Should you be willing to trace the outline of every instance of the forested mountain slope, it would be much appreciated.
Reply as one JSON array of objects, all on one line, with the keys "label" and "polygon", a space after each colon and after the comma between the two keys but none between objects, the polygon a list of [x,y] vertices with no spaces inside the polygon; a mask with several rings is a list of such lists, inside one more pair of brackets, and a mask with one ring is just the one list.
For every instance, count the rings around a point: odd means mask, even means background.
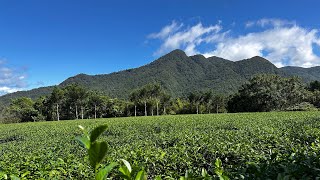
[{"label": "forested mountain slope", "polygon": [[[156,82],[160,83],[173,97],[182,96],[194,91],[203,91],[211,89],[219,93],[229,94],[234,92],[253,75],[262,73],[273,74],[277,74],[283,76],[300,76],[306,82],[320,79],[320,67],[305,68],[297,67],[290,67],[278,68],[266,59],[257,56],[252,58],[234,62],[222,58],[216,57],[205,58],[203,55],[187,56],[182,50],[175,50],[148,64],[141,67],[108,74],[98,75],[91,75],[81,74],[68,78],[58,86],[64,86],[73,83],[77,83],[94,90],[99,90],[112,97],[125,98],[129,95],[132,90],[148,83]],[[35,98],[40,96],[49,94],[53,87],[44,87],[36,89],[8,94],[0,97],[0,102],[7,103],[12,98],[24,96]]]}]

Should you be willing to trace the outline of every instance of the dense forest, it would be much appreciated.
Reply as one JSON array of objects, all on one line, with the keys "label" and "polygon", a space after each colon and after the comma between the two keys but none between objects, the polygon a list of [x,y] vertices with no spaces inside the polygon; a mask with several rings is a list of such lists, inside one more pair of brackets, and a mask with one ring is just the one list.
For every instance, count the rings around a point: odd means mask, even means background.
[{"label": "dense forest", "polygon": [[216,92],[212,90],[191,92],[185,96],[174,98],[170,93],[166,92],[160,84],[155,83],[147,84],[132,91],[127,99],[123,99],[111,98],[98,91],[93,91],[75,83],[62,87],[54,87],[52,93],[47,96],[42,96],[34,100],[27,97],[14,98],[8,106],[0,105],[1,113],[1,121],[5,123],[19,122],[40,121],[68,120],[73,119],[90,119],[114,117],[141,116],[149,116],[181,114],[201,114],[210,113],[243,112],[285,111],[316,110],[320,105],[320,81],[314,81],[305,86],[301,79],[296,77],[286,78],[276,75],[264,74],[253,76],[249,81],[240,87],[237,93],[227,96]]}]

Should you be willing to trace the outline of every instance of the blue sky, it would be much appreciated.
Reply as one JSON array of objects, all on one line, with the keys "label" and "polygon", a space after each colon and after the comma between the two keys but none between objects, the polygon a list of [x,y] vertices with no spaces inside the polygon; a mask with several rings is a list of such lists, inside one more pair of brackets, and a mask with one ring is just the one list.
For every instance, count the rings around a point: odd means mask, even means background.
[{"label": "blue sky", "polygon": [[240,0],[183,0],[151,0],[138,1],[122,0],[107,1],[81,0],[30,0],[26,1],[16,0],[1,0],[0,5],[0,95],[10,92],[38,87],[58,84],[67,78],[80,73],[93,74],[104,74],[141,66],[176,48],[184,49],[188,55],[201,53],[207,56],[219,56],[233,60],[238,60],[256,55],[260,55],[266,57],[279,67],[289,65],[308,67],[320,64],[320,41],[318,31],[320,27],[319,12],[320,2],[316,0],[292,0],[284,1],[272,0],[266,1]]}]

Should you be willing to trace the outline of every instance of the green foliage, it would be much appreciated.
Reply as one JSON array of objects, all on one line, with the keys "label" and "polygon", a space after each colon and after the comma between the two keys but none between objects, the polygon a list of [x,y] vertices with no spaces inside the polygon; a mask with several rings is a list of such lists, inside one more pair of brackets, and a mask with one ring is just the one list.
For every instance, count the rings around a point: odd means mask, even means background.
[{"label": "green foliage", "polygon": [[[144,109],[144,112],[134,112],[136,113],[143,114],[146,116],[149,114],[154,115],[154,110],[156,110],[156,115],[160,115],[160,111],[159,113],[161,107],[166,108],[168,105],[170,100],[170,96],[164,91],[160,84],[148,84],[138,89],[133,90],[130,95],[129,99],[135,106],[139,106],[139,109]],[[165,109],[162,114],[166,114]]]},{"label": "green foliage", "polygon": [[308,102],[309,102],[315,106],[315,107],[320,108],[320,91],[318,90],[313,91],[315,92],[311,92],[311,94],[309,96]]},{"label": "green foliage", "polygon": [[103,180],[107,178],[110,173],[118,164],[119,163],[113,162],[103,168],[101,168],[101,170],[96,174],[95,179],[98,180]]},{"label": "green foliage", "polygon": [[107,148],[108,146],[106,142],[100,142],[96,141],[100,135],[104,132],[107,127],[105,124],[94,129],[89,135],[87,131],[81,126],[78,127],[84,132],[84,136],[78,136],[76,139],[86,148],[88,152],[89,160],[91,166],[95,171],[95,179],[97,180],[101,180],[106,179],[113,168],[117,166],[117,163],[113,162],[107,166],[103,167],[99,170],[100,164],[104,159],[107,153]]},{"label": "green foliage", "polygon": [[295,105],[290,107],[285,110],[287,111],[317,111],[318,109],[312,104],[308,102],[301,102],[303,103],[295,104]]},{"label": "green foliage", "polygon": [[87,101],[88,111],[88,115],[93,117],[96,118],[100,118],[105,114],[104,110],[106,109],[104,108],[109,100],[109,97],[105,96],[100,93],[96,91],[92,91],[94,92],[89,92],[88,103]]},{"label": "green foliage", "polygon": [[[96,91],[87,91],[84,87],[75,84],[69,85],[63,88],[55,87],[53,91],[49,97],[40,97],[34,102],[30,99],[34,113],[25,113],[26,115],[22,116],[23,113],[16,111],[23,108],[12,108],[7,119],[19,121],[29,121],[58,120],[62,119],[66,120],[73,119],[91,119],[113,117],[137,116],[176,114],[204,114],[219,113],[232,112],[246,112],[269,111],[302,110],[299,104],[303,102],[308,102],[319,108],[320,104],[320,95],[319,91],[307,91],[301,82],[298,78],[285,78],[275,75],[262,74],[252,78],[248,84],[243,85],[239,92],[230,98],[218,93],[209,90],[202,92],[197,91],[191,93],[185,98],[180,98],[172,99],[164,90],[160,84],[155,83],[145,85],[138,89],[132,91],[129,101],[116,98],[112,99]],[[311,106],[309,110],[315,110]],[[308,111],[308,108],[303,109]]]},{"label": "green foliage", "polygon": [[276,75],[272,75],[262,74],[254,77],[250,80],[248,84],[243,85],[239,91],[228,103],[228,110],[231,112],[255,112],[280,110],[284,110],[289,107],[302,102],[307,98],[307,92],[305,89],[299,78],[283,78]]},{"label": "green foliage", "polygon": [[81,126],[79,126],[81,130],[85,131],[84,132],[84,136],[79,137],[75,138],[85,146],[88,151],[90,164],[95,171],[97,171],[100,164],[103,160],[106,155],[107,151],[107,143],[105,142],[100,142],[96,141],[99,136],[104,132],[107,127],[105,124],[104,126],[100,126],[94,129],[90,134],[90,137],[88,134],[85,129]]},{"label": "green foliage", "polygon": [[11,115],[10,118],[17,119],[23,122],[35,121],[37,116],[38,116],[38,112],[34,107],[34,103],[31,98],[22,97],[20,98],[14,99],[10,105],[7,110],[10,115]]},{"label": "green foliage", "polygon": [[[88,151],[89,160],[92,168],[95,170],[95,180],[102,180],[108,178],[109,174],[119,163],[113,162],[99,170],[100,164],[106,155],[107,147],[107,142],[96,142],[97,138],[106,130],[107,126],[102,124],[91,131],[90,136],[87,131],[81,126],[78,127],[84,132],[84,135],[76,138]],[[138,170],[142,168],[132,168],[129,162],[123,159],[119,159],[124,165],[119,167],[119,174],[114,175],[123,178],[121,179],[132,180],[147,180],[147,175],[144,169]],[[201,170],[201,176],[198,177],[190,171],[186,171],[185,176],[180,177],[180,180],[195,179],[210,179],[211,177],[204,168]],[[215,172],[218,176],[220,180],[229,180],[228,176],[225,173],[224,169],[223,169],[221,160],[217,157],[215,164]],[[158,175],[155,179],[162,179]]]},{"label": "green foliage", "polygon": [[222,166],[222,161],[218,158],[217,160],[216,158],[215,165],[215,172],[218,176],[220,180],[229,180],[229,178],[226,174]]},{"label": "green foliage", "polygon": [[[203,94],[199,92],[193,92],[188,95],[188,99],[190,103],[190,109],[192,113],[200,114],[199,113],[199,107],[204,98]],[[195,111],[192,110],[195,109]]]},{"label": "green foliage", "polygon": [[134,167],[136,168],[132,168],[129,162],[123,159],[121,159],[121,160],[124,165],[119,167],[120,176],[119,174],[118,177],[119,175],[122,179],[131,180],[147,180],[147,175],[143,168],[141,171],[140,168]]},{"label": "green foliage", "polygon": [[[88,132],[81,126],[78,127],[84,132],[84,135],[76,138],[87,150],[88,151],[89,161],[91,166],[95,171],[95,179],[98,180],[103,180],[107,178],[112,170],[117,166],[118,166],[118,163],[114,162],[113,162],[106,166],[99,169],[100,166],[102,166],[101,162],[103,161],[107,153],[107,150],[108,146],[106,142],[98,142],[96,141],[101,134],[107,129],[107,125],[102,125],[93,129],[89,136]],[[127,180],[146,180],[147,176],[144,170],[136,171],[136,169],[133,170],[129,162],[123,159],[121,159],[121,160],[124,165],[119,167],[119,172],[120,172],[117,176]]]},{"label": "green foliage", "polygon": [[[97,138],[95,142],[107,142],[107,153],[98,169],[98,173],[103,170],[109,172],[108,176],[117,179],[116,175],[120,174],[119,167],[125,165],[120,159],[125,159],[129,162],[133,173],[131,177],[136,177],[137,173],[144,168],[149,179],[159,178],[164,179],[178,179],[188,171],[188,177],[201,177],[206,174],[207,178],[217,179],[215,161],[221,159],[224,174],[231,179],[274,179],[285,177],[292,179],[315,179],[319,177],[320,161],[320,130],[319,111],[307,112],[295,112],[246,113],[236,114],[209,114],[119,118],[112,118],[106,119],[44,122],[0,125],[0,165],[2,172],[8,175],[15,175],[22,179],[90,179],[97,176],[90,164],[87,148],[80,148],[78,143],[74,140],[74,136],[83,136],[85,131],[79,129],[76,125],[81,124],[90,130],[101,125],[108,124],[107,129]],[[113,167],[111,172],[106,167],[115,161],[118,165]],[[87,139],[91,137],[91,133],[87,132]]]},{"label": "green foliage", "polygon": [[317,80],[313,81],[311,81],[308,86],[308,90],[312,91],[312,92],[316,91],[320,91],[320,82]]}]

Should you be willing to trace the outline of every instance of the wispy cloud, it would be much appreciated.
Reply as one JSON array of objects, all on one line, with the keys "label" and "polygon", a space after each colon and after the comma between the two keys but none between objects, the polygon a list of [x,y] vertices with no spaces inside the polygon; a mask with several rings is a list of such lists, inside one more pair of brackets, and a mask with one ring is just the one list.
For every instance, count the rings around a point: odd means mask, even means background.
[{"label": "wispy cloud", "polygon": [[169,36],[179,30],[183,25],[184,24],[179,24],[174,21],[171,24],[166,26],[162,28],[160,32],[156,33],[153,33],[148,36],[148,38],[153,39],[163,39]]},{"label": "wispy cloud", "polygon": [[161,31],[157,33],[153,33],[149,35],[149,39],[159,39],[163,41],[163,43],[159,49],[155,52],[155,55],[159,55],[169,51],[173,49],[184,47],[185,51],[189,54],[193,54],[198,52],[194,49],[204,41],[206,41],[213,37],[213,35],[219,32],[222,28],[219,24],[211,26],[205,27],[200,23],[194,26],[190,27],[185,27],[182,23],[180,24],[176,24],[178,23],[174,22],[170,25],[168,25],[164,27]]},{"label": "wispy cloud", "polygon": [[247,28],[255,26],[258,26],[263,28],[266,27],[278,27],[291,26],[296,25],[296,22],[294,21],[290,21],[281,19],[273,18],[265,18],[255,21],[248,21],[245,25]]},{"label": "wispy cloud", "polygon": [[[161,55],[177,48],[185,50],[188,55],[201,54],[207,56],[217,56],[229,59],[235,61],[256,56],[261,56],[266,58],[279,67],[286,66],[295,66],[308,67],[320,65],[320,56],[314,52],[313,48],[315,44],[320,45],[319,31],[316,29],[310,29],[299,26],[294,21],[290,21],[278,19],[262,19],[257,21],[250,21],[245,24],[246,27],[258,26],[260,29],[253,32],[247,33],[236,37],[231,35],[232,30],[230,29],[222,31],[223,28],[220,23],[214,25],[204,26],[200,23],[190,27],[183,26],[166,36],[162,36],[161,38],[153,37],[156,39],[160,39],[162,43],[159,49],[154,53],[157,55]],[[201,51],[200,46],[206,46],[207,51]]]},{"label": "wispy cloud", "polygon": [[12,93],[18,91],[23,90],[27,87],[26,76],[27,78],[26,69],[22,68],[17,68],[8,66],[5,60],[0,60],[0,95],[3,95],[8,93]]}]

